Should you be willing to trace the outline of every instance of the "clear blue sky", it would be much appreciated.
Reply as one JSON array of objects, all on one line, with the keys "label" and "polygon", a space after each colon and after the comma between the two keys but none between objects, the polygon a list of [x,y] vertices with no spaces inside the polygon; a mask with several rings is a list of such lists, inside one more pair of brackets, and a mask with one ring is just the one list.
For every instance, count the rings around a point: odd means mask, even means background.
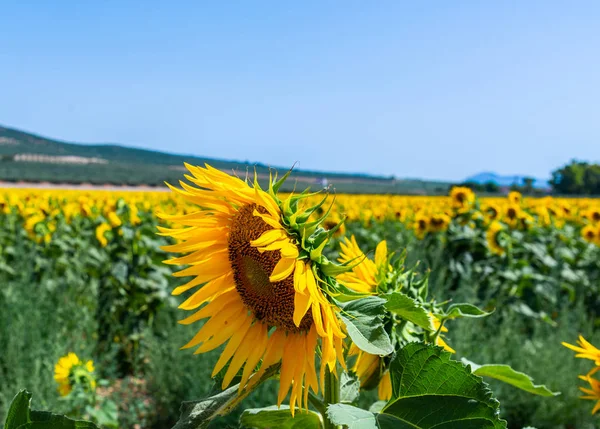
[{"label": "clear blue sky", "polygon": [[0,15],[0,123],[51,137],[76,142],[114,142],[148,148],[220,158],[255,161],[286,167],[297,161],[299,168],[393,174],[397,176],[459,180],[481,171],[548,177],[550,170],[574,158],[600,162],[600,1],[372,1],[216,1],[212,2],[96,1],[33,1],[3,0]]}]

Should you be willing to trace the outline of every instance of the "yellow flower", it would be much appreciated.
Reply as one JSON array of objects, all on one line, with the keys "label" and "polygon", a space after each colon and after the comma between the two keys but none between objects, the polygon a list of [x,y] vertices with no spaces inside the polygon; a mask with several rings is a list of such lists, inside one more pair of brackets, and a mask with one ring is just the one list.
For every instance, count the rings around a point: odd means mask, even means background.
[{"label": "yellow flower", "polygon": [[591,243],[595,243],[599,238],[599,234],[600,230],[592,225],[587,225],[581,229],[581,236],[587,241]]},{"label": "yellow flower", "polygon": [[592,415],[596,413],[600,408],[600,382],[594,378],[587,376],[579,376],[580,379],[587,381],[590,385],[591,389],[583,388],[584,387],[579,387],[580,390],[586,394],[586,395],[579,397],[582,399],[586,399],[593,400],[597,401],[591,413]]},{"label": "yellow flower", "polygon": [[[455,350],[450,347],[443,339],[441,333],[439,336],[438,334],[436,341],[436,345],[442,347],[447,351],[451,353],[455,353]],[[428,314],[430,315],[434,329],[437,331],[440,326],[440,322],[432,313]],[[439,332],[444,333],[448,332],[448,329],[444,325]]]},{"label": "yellow flower", "polygon": [[122,222],[118,215],[114,212],[113,213],[112,211],[108,213],[108,219],[112,227],[118,227],[122,225]]},{"label": "yellow flower", "polygon": [[489,226],[486,232],[486,241],[489,249],[492,253],[500,256],[504,254],[505,250],[500,244],[498,240],[498,236],[500,232],[504,230],[504,226],[498,221],[493,221]]},{"label": "yellow flower", "polygon": [[105,235],[105,233],[111,230],[112,229],[110,225],[106,223],[102,223],[96,228],[95,233],[97,239],[101,245],[102,247],[106,247],[108,243],[108,241]]},{"label": "yellow flower", "polygon": [[367,293],[376,292],[378,281],[379,273],[384,273],[387,269],[387,246],[385,241],[381,241],[376,248],[375,257],[374,261],[368,259],[360,249],[353,235],[350,239],[346,238],[340,243],[341,251],[338,261],[342,263],[347,263],[356,265],[352,270],[337,276],[337,280],[344,285],[358,292],[363,292]]},{"label": "yellow flower", "polygon": [[451,220],[449,216],[445,214],[435,214],[431,216],[429,224],[431,232],[441,232],[447,230]]},{"label": "yellow flower", "polygon": [[[96,381],[91,374],[94,370],[93,360],[89,360],[84,364],[75,353],[69,352],[68,354],[60,358],[59,359],[55,366],[54,373],[54,379],[58,384],[57,390],[61,396],[66,396],[72,391],[75,374],[78,373],[77,379],[78,378],[83,375],[89,382],[90,389],[95,389],[96,385]],[[84,371],[82,374],[81,369]]]},{"label": "yellow flower", "polygon": [[[343,285],[358,292],[372,293],[376,292],[379,285],[389,270],[387,247],[386,241],[381,241],[376,248],[374,261],[367,258],[360,249],[354,236],[340,243],[341,249],[339,261],[343,263],[359,263],[349,272],[341,274],[335,278]],[[379,383],[378,392],[380,400],[389,400],[391,396],[391,383],[388,370],[382,375],[383,361],[380,356],[370,354],[359,349],[356,345],[352,344],[349,351],[349,356],[358,356],[352,369],[361,382],[361,388],[375,387],[375,383]]]},{"label": "yellow flower", "polygon": [[470,188],[466,187],[455,186],[450,190],[450,195],[452,202],[452,207],[460,213],[468,211],[475,201],[475,194]]},{"label": "yellow flower", "polygon": [[430,219],[429,217],[420,213],[415,216],[413,228],[418,239],[423,239],[426,233],[429,231]]},{"label": "yellow flower", "polygon": [[508,197],[507,197],[510,203],[514,205],[518,205],[521,204],[522,199],[522,195],[520,192],[516,191],[511,191],[510,193],[509,191]]},{"label": "yellow flower", "polygon": [[[296,216],[288,216],[292,199],[280,203],[272,184],[267,193],[255,183],[251,188],[247,182],[210,167],[196,167],[185,164],[192,175],[186,177],[199,188],[181,182],[183,190],[170,187],[187,201],[198,206],[197,210],[181,215],[159,215],[165,220],[179,224],[180,228],[159,228],[161,233],[177,239],[177,243],[162,248],[167,251],[188,254],[165,262],[171,264],[189,264],[190,268],[174,273],[176,277],[193,276],[192,280],[174,290],[173,294],[178,295],[202,285],[179,306],[183,309],[196,312],[179,323],[188,324],[207,319],[196,335],[183,348],[197,347],[195,353],[207,352],[227,343],[212,372],[213,377],[229,363],[221,387],[226,388],[243,366],[239,390],[255,384],[269,367],[281,362],[281,373],[277,404],[281,404],[290,389],[290,408],[293,415],[297,401],[300,408],[306,408],[309,388],[315,393],[323,386],[326,367],[335,374],[336,361],[343,365],[342,346],[343,333],[337,315],[338,309],[328,301],[321,288],[320,266],[304,248],[301,233],[287,226],[299,221]],[[321,352],[320,386],[315,369],[315,360],[319,340]],[[262,360],[260,370],[255,369]]]},{"label": "yellow flower", "polygon": [[578,346],[575,346],[565,342],[562,342],[562,345],[578,353],[574,357],[579,358],[588,359],[594,361],[596,368],[593,369],[587,374],[590,375],[594,373],[600,369],[600,350],[587,341],[582,335],[579,335],[579,338],[577,342]]}]

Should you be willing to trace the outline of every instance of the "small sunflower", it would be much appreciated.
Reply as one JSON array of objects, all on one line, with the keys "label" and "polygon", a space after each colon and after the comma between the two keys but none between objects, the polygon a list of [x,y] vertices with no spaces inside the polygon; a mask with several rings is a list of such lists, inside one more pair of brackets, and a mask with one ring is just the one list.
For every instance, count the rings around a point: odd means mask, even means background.
[{"label": "small sunflower", "polygon": [[[210,167],[195,167],[185,164],[191,174],[185,177],[199,188],[180,182],[183,189],[170,188],[199,209],[183,215],[159,215],[165,220],[179,224],[179,228],[159,228],[162,234],[175,238],[179,242],[162,248],[167,251],[188,254],[164,262],[176,265],[187,264],[191,267],[175,273],[176,277],[194,276],[191,280],[172,291],[175,296],[198,287],[179,307],[195,313],[180,322],[185,325],[207,319],[196,335],[182,349],[196,347],[195,354],[207,352],[227,343],[212,372],[213,377],[229,364],[222,381],[222,389],[226,388],[241,369],[240,392],[258,381],[267,368],[281,362],[281,373],[277,404],[281,404],[290,389],[290,408],[293,415],[297,401],[300,408],[306,408],[309,388],[316,394],[323,385],[326,366],[334,374],[337,361],[343,366],[342,345],[343,334],[337,314],[338,308],[330,303],[324,290],[326,279],[321,251],[329,236],[325,230],[317,228],[319,222],[306,223],[316,208],[303,212],[297,211],[297,203],[303,196],[291,196],[281,202],[277,196],[277,190],[282,182],[271,181],[268,192],[262,190],[255,179],[252,187],[245,181]],[[317,378],[315,359],[319,342],[321,354],[320,385]]]},{"label": "small sunflower", "polygon": [[[448,345],[442,337],[441,333],[446,333],[449,331],[448,330],[445,325],[441,327],[440,333],[437,337],[435,342],[437,346],[441,347],[445,350],[451,353],[455,353],[455,350]],[[430,317],[432,321],[433,327],[436,332],[440,327],[440,322],[434,315],[430,313]]]},{"label": "small sunflower", "polygon": [[599,237],[600,230],[592,225],[589,225],[589,224],[582,228],[581,233],[582,238],[591,243],[594,243],[598,241]]},{"label": "small sunflower", "polygon": [[430,218],[422,213],[420,213],[415,216],[414,220],[413,227],[415,234],[418,239],[423,239],[430,228]]},{"label": "small sunflower", "polygon": [[501,256],[505,254],[505,250],[502,246],[498,239],[500,232],[504,230],[504,226],[498,221],[493,221],[489,226],[486,232],[486,240],[488,247],[492,253]]},{"label": "small sunflower", "polygon": [[450,195],[452,206],[456,211],[460,213],[464,213],[468,211],[471,207],[475,201],[475,194],[471,189],[467,187],[455,186],[450,190]]},{"label": "small sunflower", "polygon": [[514,205],[520,205],[522,201],[522,195],[520,192],[516,191],[512,191],[508,194],[507,198],[510,203]]},{"label": "small sunflower", "polygon": [[447,230],[449,225],[451,221],[450,217],[448,215],[441,213],[443,214],[438,214],[432,215],[429,223],[430,225],[430,230],[433,232],[441,232]]},{"label": "small sunflower", "polygon": [[[345,238],[340,244],[341,249],[339,261],[345,263],[361,262],[350,271],[337,276],[337,281],[349,288],[358,292],[371,293],[376,293],[379,285],[384,282],[389,269],[387,246],[386,241],[381,241],[377,246],[374,260],[368,259],[360,249],[354,236],[349,239]],[[352,368],[361,382],[361,388],[368,389],[378,386],[379,400],[389,400],[391,396],[391,382],[389,372],[384,367],[384,357],[367,353],[359,349],[356,345],[352,344],[349,351],[349,356],[357,356]]]},{"label": "small sunflower", "polygon": [[75,353],[69,352],[68,354],[60,358],[55,366],[54,375],[54,379],[58,384],[57,390],[61,396],[67,396],[72,390],[75,383],[78,383],[83,381],[87,388],[94,390],[96,386],[96,381],[92,374],[95,370],[92,359],[84,363],[83,363]]},{"label": "small sunflower", "polygon": [[375,293],[378,285],[387,271],[388,262],[387,257],[387,246],[386,241],[381,241],[377,246],[374,260],[368,259],[360,249],[353,235],[350,239],[346,238],[340,243],[341,251],[338,261],[345,264],[353,262],[358,264],[350,271],[337,276],[337,280],[342,284],[358,292]]},{"label": "small sunflower", "polygon": [[96,228],[95,233],[97,239],[101,246],[102,247],[106,247],[108,243],[108,239],[106,238],[105,233],[112,230],[112,226],[105,222],[103,223],[102,223]]},{"label": "small sunflower", "polygon": [[597,401],[591,413],[593,416],[600,408],[600,381],[588,375],[586,376],[579,376],[580,379],[587,381],[590,385],[591,389],[580,387],[578,388],[585,394],[579,398],[584,399],[593,400]]}]

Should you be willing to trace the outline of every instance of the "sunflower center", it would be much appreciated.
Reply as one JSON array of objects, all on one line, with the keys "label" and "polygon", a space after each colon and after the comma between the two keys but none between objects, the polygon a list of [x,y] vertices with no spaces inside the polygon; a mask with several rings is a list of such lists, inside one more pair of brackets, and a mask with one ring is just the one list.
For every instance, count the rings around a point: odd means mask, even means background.
[{"label": "sunflower center", "polygon": [[234,216],[232,220],[228,242],[229,258],[233,271],[236,288],[243,302],[252,312],[255,318],[271,326],[284,329],[289,332],[303,332],[309,330],[313,322],[311,312],[307,313],[297,328],[293,321],[295,292],[294,288],[293,275],[279,282],[270,282],[269,277],[281,257],[280,250],[260,252],[250,245],[251,241],[258,239],[263,233],[273,228],[259,217],[254,215],[255,210],[263,214],[267,213],[264,208],[255,204],[248,204],[241,207]]}]

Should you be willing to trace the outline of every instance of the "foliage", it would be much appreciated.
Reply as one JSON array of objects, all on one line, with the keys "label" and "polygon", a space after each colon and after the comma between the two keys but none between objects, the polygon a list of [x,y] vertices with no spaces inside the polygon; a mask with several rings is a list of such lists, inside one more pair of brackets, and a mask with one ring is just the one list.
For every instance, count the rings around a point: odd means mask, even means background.
[{"label": "foliage", "polygon": [[552,179],[550,183],[555,191],[562,194],[587,195],[600,195],[600,165],[573,160],[568,164],[556,170],[552,174]]},{"label": "foliage", "polygon": [[[523,199],[519,204],[518,222],[510,220],[507,211],[512,203],[504,199],[478,199],[467,211],[456,212],[447,198],[337,196],[333,216],[347,215],[345,235],[354,234],[368,257],[382,238],[395,253],[394,268],[403,275],[389,281],[390,289],[378,297],[374,313],[358,301],[351,304],[345,317],[368,340],[365,349],[374,345],[385,353],[391,344],[399,353],[406,349],[409,339],[434,342],[436,333],[427,323],[429,311],[441,320],[448,329],[443,338],[457,351],[457,355],[482,364],[506,364],[547,384],[550,390],[563,392],[555,398],[533,396],[485,376],[501,404],[500,415],[513,427],[594,427],[586,402],[577,400],[577,375],[588,371],[559,342],[574,340],[579,332],[598,344],[595,320],[599,304],[597,290],[600,272],[598,244],[582,235],[584,228],[598,224],[593,211],[599,206],[595,200]],[[173,198],[161,193],[68,193],[59,197],[45,192],[13,191],[0,197],[0,283],[0,303],[4,310],[0,319],[0,369],[0,419],[4,417],[14,393],[24,387],[33,388],[43,407],[67,415],[73,404],[59,399],[52,376],[53,362],[70,350],[95,358],[99,372],[110,384],[102,387],[99,403],[118,403],[119,427],[167,427],[175,423],[181,398],[211,397],[210,368],[219,355],[215,352],[198,360],[177,350],[193,332],[176,323],[175,303],[168,295],[175,283],[161,261],[167,257],[160,247],[169,241],[155,234],[156,207],[175,208]],[[266,381],[229,416],[219,418],[213,425],[235,427],[245,407],[259,415],[273,410],[257,411],[275,402],[272,383]],[[368,409],[375,401],[374,394],[345,376],[339,378],[347,388],[343,404]],[[498,207],[503,254],[492,253],[486,234],[492,221],[487,211],[491,205]],[[455,303],[469,302],[489,314],[486,318],[471,320],[453,318],[478,311]],[[104,247],[95,233],[103,223],[111,226],[103,235],[107,242]],[[389,330],[389,316],[405,322],[401,330]],[[433,221],[445,213],[450,220],[437,230]],[[415,219],[426,218],[427,228],[421,237]],[[120,382],[128,378],[145,383],[137,392],[131,383]],[[110,212],[118,217],[122,225],[110,225]],[[389,369],[393,358],[386,357],[382,366]],[[327,256],[334,261],[337,249],[328,250]],[[115,366],[116,357],[127,365]]]}]

